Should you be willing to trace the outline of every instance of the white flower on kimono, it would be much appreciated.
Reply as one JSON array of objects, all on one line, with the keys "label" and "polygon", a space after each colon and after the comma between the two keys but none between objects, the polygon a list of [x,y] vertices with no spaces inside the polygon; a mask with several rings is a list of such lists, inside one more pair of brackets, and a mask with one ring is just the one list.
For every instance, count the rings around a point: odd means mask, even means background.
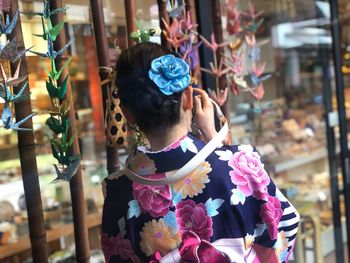
[{"label": "white flower on kimono", "polygon": [[185,138],[185,139],[180,142],[180,145],[183,152],[186,152],[188,149],[190,152],[197,153],[198,153],[198,150],[194,143],[192,139],[188,137]]}]

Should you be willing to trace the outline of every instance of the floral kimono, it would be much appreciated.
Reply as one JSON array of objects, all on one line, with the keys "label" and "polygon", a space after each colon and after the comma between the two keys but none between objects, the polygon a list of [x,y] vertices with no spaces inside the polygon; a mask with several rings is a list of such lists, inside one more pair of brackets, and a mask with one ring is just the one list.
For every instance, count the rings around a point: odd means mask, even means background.
[{"label": "floral kimono", "polygon": [[[299,214],[276,187],[266,172],[258,154],[251,145],[217,147],[202,164],[179,181],[170,185],[156,186],[143,185],[133,182],[121,173],[113,178],[107,178],[104,182],[105,198],[102,227],[102,248],[107,262],[245,262],[264,263],[287,262],[295,243],[299,220]],[[161,151],[153,152],[139,148],[129,162],[131,170],[140,175],[155,179],[171,176],[170,171],[179,169],[187,163],[205,144],[190,134],[180,139]],[[215,260],[201,261],[197,259],[211,254]]]}]

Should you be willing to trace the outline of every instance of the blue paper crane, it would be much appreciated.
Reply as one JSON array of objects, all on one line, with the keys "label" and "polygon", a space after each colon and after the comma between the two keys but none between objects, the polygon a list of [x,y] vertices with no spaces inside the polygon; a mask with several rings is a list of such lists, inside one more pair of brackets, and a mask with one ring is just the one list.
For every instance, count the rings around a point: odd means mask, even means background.
[{"label": "blue paper crane", "polygon": [[23,85],[19,92],[16,95],[12,94],[8,86],[4,84],[0,83],[0,98],[4,99],[6,103],[7,102],[9,103],[11,102],[16,103],[27,100],[30,96],[30,93],[24,93],[25,90],[28,85],[28,81],[26,81]]},{"label": "blue paper crane", "polygon": [[19,14],[19,13],[18,9],[15,15],[12,20],[11,22],[10,19],[9,15],[6,16],[6,19],[5,23],[4,23],[0,21],[0,32],[1,36],[3,34],[10,35],[15,27],[16,27],[17,23],[18,16]]},{"label": "blue paper crane", "polygon": [[32,131],[32,129],[26,128],[21,128],[20,126],[29,119],[35,115],[35,113],[33,113],[26,117],[16,123],[13,122],[13,114],[10,107],[8,103],[6,102],[4,106],[4,107],[1,118],[5,129],[10,129],[18,131]]},{"label": "blue paper crane", "polygon": [[57,51],[55,51],[53,46],[53,42],[50,36],[48,34],[48,52],[46,53],[37,52],[33,51],[29,51],[32,53],[42,57],[55,59],[58,56],[62,55],[68,48],[71,44],[71,41],[68,42],[61,50]]},{"label": "blue paper crane", "polygon": [[257,87],[258,86],[264,81],[270,78],[271,76],[271,74],[268,74],[261,77],[259,77],[253,72],[252,71],[249,75],[249,79],[253,87]]},{"label": "blue paper crane", "polygon": [[70,163],[71,164],[62,171],[60,171],[60,170],[56,164],[54,164],[54,166],[57,176],[52,182],[52,183],[56,182],[63,181],[69,182],[76,173],[80,165],[81,160],[80,156],[79,158]]},{"label": "blue paper crane", "polygon": [[47,19],[48,18],[53,15],[56,14],[58,14],[66,11],[67,9],[67,7],[58,8],[51,11],[50,10],[50,0],[45,0],[44,3],[44,11],[42,12],[36,12],[33,14],[41,16]]},{"label": "blue paper crane", "polygon": [[0,71],[3,79],[3,83],[0,83],[0,97],[5,100],[5,103],[3,111],[1,115],[2,122],[5,129],[9,129],[27,131],[31,131],[31,129],[25,128],[19,128],[22,124],[33,116],[34,116],[34,112],[20,121],[16,123],[13,122],[13,115],[12,111],[10,107],[10,103],[15,103],[26,100],[31,95],[28,93],[24,93],[28,83],[27,81],[25,82],[20,90],[16,95],[12,94],[9,87],[12,86],[17,86],[27,78],[27,76],[19,77],[21,63],[19,63],[17,67],[13,77],[8,78],[2,65],[0,65],[1,71]]}]

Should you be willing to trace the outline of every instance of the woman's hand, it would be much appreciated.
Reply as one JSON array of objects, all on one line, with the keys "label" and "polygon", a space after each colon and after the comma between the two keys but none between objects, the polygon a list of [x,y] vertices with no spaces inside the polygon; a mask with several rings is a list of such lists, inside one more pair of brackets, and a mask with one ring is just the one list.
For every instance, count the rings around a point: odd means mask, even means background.
[{"label": "woman's hand", "polygon": [[194,121],[198,129],[204,134],[206,141],[210,141],[216,134],[217,133],[215,129],[214,110],[213,106],[208,95],[205,91],[201,89],[193,88],[194,92],[197,92],[199,95],[194,96]]}]

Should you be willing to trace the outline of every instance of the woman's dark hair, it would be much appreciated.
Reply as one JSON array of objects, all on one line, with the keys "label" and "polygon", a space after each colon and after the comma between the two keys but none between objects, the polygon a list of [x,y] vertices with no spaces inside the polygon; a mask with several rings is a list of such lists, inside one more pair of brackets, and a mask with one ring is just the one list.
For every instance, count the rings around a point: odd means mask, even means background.
[{"label": "woman's dark hair", "polygon": [[172,54],[171,51],[155,43],[147,42],[142,42],[123,51],[118,60],[116,66],[117,77],[116,78],[116,84],[121,104],[131,112],[139,128],[144,131],[151,131],[155,129],[162,129],[170,127],[178,123],[180,119],[181,92],[168,96],[162,93],[156,85],[148,76],[148,72],[151,67],[151,63],[154,59],[167,54]]}]

